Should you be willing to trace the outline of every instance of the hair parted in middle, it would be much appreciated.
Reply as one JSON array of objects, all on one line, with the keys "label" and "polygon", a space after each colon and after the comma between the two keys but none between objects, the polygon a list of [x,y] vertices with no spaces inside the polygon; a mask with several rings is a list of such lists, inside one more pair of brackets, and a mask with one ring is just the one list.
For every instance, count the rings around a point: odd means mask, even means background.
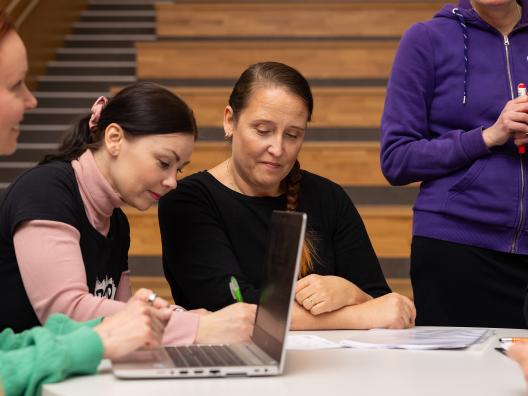
[{"label": "hair parted in middle", "polygon": [[[247,68],[241,75],[236,82],[229,98],[229,105],[233,112],[233,117],[236,122],[240,113],[246,108],[253,92],[260,88],[281,88],[286,90],[298,97],[305,103],[308,114],[307,122],[311,120],[313,109],[313,96],[308,81],[301,73],[292,67],[282,63],[269,61],[254,64]],[[300,185],[302,175],[299,161],[296,160],[291,170],[282,183],[286,192],[287,211],[297,211],[299,207]],[[301,277],[310,274],[313,269],[313,260],[316,255],[313,239],[307,234],[304,245],[300,273]]]}]

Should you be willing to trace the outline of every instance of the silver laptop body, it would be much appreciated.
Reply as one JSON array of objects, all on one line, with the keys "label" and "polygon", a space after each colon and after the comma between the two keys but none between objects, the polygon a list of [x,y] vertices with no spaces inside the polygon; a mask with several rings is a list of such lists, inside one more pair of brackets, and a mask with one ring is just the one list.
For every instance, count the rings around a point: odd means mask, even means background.
[{"label": "silver laptop body", "polygon": [[218,345],[195,345],[175,347],[166,347],[150,350],[142,350],[112,362],[112,370],[116,377],[127,379],[152,378],[185,378],[239,376],[265,376],[282,374],[285,360],[285,340],[290,325],[291,309],[294,296],[294,287],[297,277],[302,253],[306,224],[306,213],[273,211],[266,271],[258,307],[253,334],[249,343]]}]

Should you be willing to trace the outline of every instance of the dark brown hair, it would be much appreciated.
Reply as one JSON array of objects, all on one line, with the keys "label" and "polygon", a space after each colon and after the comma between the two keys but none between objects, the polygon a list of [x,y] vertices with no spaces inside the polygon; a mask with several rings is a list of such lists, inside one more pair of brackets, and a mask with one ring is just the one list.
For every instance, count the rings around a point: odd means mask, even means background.
[{"label": "dark brown hair", "polygon": [[[237,121],[240,113],[247,105],[252,93],[260,87],[277,87],[285,89],[301,99],[305,103],[308,114],[308,121],[311,120],[313,109],[313,96],[308,82],[300,72],[290,66],[277,62],[263,62],[252,65],[243,72],[235,84],[229,99],[229,106],[232,108],[234,120]],[[283,186],[286,191],[287,211],[297,211],[299,206],[301,171],[300,164],[297,159],[294,165],[287,176],[283,181]],[[301,276],[305,276],[311,272],[313,267],[313,259],[315,252],[311,237],[306,237],[303,249],[303,255],[301,267]]]},{"label": "dark brown hair", "polygon": [[90,114],[82,118],[75,129],[64,138],[57,154],[49,155],[44,158],[43,163],[55,160],[70,161],[76,159],[88,149],[95,150],[101,146],[107,126],[113,123],[120,125],[127,137],[133,137],[158,134],[181,133],[193,135],[196,139],[198,134],[196,122],[192,111],[185,102],[176,95],[160,85],[149,82],[139,82],[125,88],[114,96],[103,109],[96,128],[91,130],[89,126]]},{"label": "dark brown hair", "polygon": [[15,28],[9,16],[5,10],[4,9],[0,9],[0,40],[2,40],[8,32],[9,32],[16,29]]}]

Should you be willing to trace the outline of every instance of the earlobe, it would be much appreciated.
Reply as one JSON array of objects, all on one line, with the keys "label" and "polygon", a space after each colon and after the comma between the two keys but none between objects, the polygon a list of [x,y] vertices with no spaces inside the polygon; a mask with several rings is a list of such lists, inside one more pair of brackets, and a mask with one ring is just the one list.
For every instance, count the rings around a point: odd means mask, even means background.
[{"label": "earlobe", "polygon": [[230,105],[227,105],[224,111],[224,119],[223,123],[225,135],[225,139],[231,139],[233,134],[234,122],[233,111]]},{"label": "earlobe", "polygon": [[119,155],[121,148],[121,146],[124,140],[124,132],[120,125],[115,123],[113,123],[108,125],[105,131],[105,136],[104,141],[107,151],[110,155],[114,157]]}]

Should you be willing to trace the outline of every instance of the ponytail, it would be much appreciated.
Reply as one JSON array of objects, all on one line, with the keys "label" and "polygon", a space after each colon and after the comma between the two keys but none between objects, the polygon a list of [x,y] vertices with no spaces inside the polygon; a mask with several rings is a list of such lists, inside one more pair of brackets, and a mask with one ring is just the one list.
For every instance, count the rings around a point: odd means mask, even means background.
[{"label": "ponytail", "polygon": [[97,138],[97,143],[94,143],[96,133],[91,132],[88,124],[91,117],[91,115],[87,115],[81,119],[73,130],[65,136],[59,147],[58,152],[59,153],[46,155],[40,163],[42,164],[54,161],[61,161],[70,162],[78,158],[88,149],[92,149],[94,150],[100,147],[101,143]]},{"label": "ponytail", "polygon": [[185,102],[176,95],[160,85],[149,82],[139,82],[125,88],[109,100],[103,97],[98,98],[92,107],[91,113],[81,119],[75,129],[64,138],[57,154],[47,155],[41,163],[53,161],[72,161],[81,156],[87,149],[96,150],[102,146],[107,126],[113,123],[118,124],[124,131],[127,137],[137,137],[150,135],[178,133],[190,134],[197,138],[197,128],[195,119],[192,111]]}]

